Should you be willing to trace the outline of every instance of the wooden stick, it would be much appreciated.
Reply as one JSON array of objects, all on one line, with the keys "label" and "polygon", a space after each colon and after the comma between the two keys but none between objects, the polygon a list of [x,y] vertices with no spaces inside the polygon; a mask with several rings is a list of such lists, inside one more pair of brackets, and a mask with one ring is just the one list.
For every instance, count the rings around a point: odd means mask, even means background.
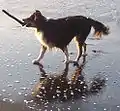
[{"label": "wooden stick", "polygon": [[20,20],[6,11],[5,10],[1,10],[10,17],[15,20],[23,26],[26,24]]}]

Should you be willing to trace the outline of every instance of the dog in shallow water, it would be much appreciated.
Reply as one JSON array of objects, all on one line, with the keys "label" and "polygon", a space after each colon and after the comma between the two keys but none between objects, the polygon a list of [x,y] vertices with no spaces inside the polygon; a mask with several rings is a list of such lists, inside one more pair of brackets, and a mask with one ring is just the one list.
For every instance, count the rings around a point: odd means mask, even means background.
[{"label": "dog in shallow water", "polygon": [[94,34],[95,35],[99,37],[101,37],[101,35],[108,35],[109,33],[109,28],[100,22],[92,19],[93,18],[89,18],[82,16],[69,16],[64,18],[52,19],[48,19],[44,16],[42,15],[40,11],[36,10],[30,17],[23,19],[23,20],[26,25],[26,27],[31,27],[36,29],[36,31],[37,37],[41,44],[41,50],[39,55],[38,58],[33,61],[34,65],[35,64],[39,63],[44,56],[45,53],[47,49],[51,49],[55,47],[60,49],[64,52],[65,56],[65,61],[66,63],[70,62],[69,58],[68,49],[67,47],[70,42],[74,37],[77,45],[78,51],[78,53],[76,59],[75,58],[74,62],[78,62],[82,54],[82,51],[85,55],[86,51],[86,45],[85,41],[91,30],[91,27],[93,27],[95,31]]}]

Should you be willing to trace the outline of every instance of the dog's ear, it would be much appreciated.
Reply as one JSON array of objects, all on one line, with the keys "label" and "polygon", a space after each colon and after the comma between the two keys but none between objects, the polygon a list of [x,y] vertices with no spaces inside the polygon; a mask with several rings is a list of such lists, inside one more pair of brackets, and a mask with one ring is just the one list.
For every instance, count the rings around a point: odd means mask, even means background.
[{"label": "dog's ear", "polygon": [[38,10],[35,10],[35,13],[42,13]]},{"label": "dog's ear", "polygon": [[34,20],[36,20],[34,21],[38,20],[38,18],[42,16],[41,12],[38,10],[36,10],[34,14],[35,14]]}]

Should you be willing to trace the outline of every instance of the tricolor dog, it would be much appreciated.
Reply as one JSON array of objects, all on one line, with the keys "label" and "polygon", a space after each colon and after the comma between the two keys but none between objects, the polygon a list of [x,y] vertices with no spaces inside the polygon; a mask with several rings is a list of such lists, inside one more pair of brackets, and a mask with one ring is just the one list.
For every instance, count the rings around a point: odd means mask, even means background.
[{"label": "tricolor dog", "polygon": [[94,30],[94,35],[101,37],[101,35],[108,35],[109,33],[109,28],[102,23],[98,21],[91,19],[93,18],[88,18],[84,16],[69,16],[64,18],[52,19],[48,19],[44,16],[42,14],[40,11],[36,10],[30,17],[23,19],[23,20],[26,25],[26,27],[32,27],[36,29],[37,37],[39,41],[41,44],[41,50],[39,55],[38,58],[33,61],[33,63],[38,63],[42,60],[47,49],[50,49],[55,47],[60,49],[64,52],[65,56],[65,62],[67,63],[70,61],[69,58],[68,48],[67,47],[69,43],[70,43],[73,38],[75,38],[77,46],[78,52],[76,59],[75,58],[74,62],[78,62],[82,54],[82,51],[85,55],[86,51],[86,46],[85,41],[91,30],[91,27],[93,27],[95,31]]}]

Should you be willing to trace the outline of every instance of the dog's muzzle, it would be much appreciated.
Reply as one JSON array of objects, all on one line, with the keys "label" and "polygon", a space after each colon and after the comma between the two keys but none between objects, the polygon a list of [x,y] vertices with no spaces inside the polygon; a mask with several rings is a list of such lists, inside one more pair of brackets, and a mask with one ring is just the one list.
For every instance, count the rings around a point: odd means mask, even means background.
[{"label": "dog's muzzle", "polygon": [[30,21],[26,19],[22,19],[26,27],[30,27],[31,25]]},{"label": "dog's muzzle", "polygon": [[23,19],[24,22],[26,27],[36,27],[35,23],[32,22],[32,21],[25,19]]},{"label": "dog's muzzle", "polygon": [[25,26],[27,27],[31,27],[31,23],[26,23]]}]

